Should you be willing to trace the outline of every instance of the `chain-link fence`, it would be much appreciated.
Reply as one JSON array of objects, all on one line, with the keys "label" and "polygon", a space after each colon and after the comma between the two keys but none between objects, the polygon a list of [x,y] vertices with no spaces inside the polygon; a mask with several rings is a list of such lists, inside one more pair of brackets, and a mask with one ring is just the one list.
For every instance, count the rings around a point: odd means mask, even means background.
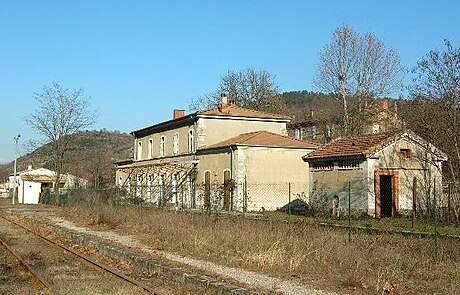
[{"label": "chain-link fence", "polygon": [[[324,216],[346,217],[349,213],[347,212],[348,202],[346,198],[340,201],[340,205],[335,208],[333,204],[338,205],[338,201],[333,199],[323,207],[319,206],[320,202],[308,194],[309,187],[307,182],[256,183],[247,181],[237,182],[230,181],[224,184],[216,182],[204,183],[195,183],[191,181],[185,181],[179,184],[173,182],[169,183],[120,187],[116,188],[60,190],[60,203],[64,204],[69,201],[84,197],[92,200],[98,198],[104,201],[109,201],[119,203],[142,204],[159,208],[192,209],[215,212],[220,211],[249,212],[274,211],[278,210],[287,213],[307,215],[320,214]],[[457,195],[452,186],[448,185],[443,188],[444,200],[441,207],[438,203],[437,218],[449,221],[457,220],[456,215],[457,209],[455,205]],[[56,195],[52,188],[44,188],[40,196],[40,203],[56,204]],[[421,210],[417,209],[417,216],[423,218],[427,217]],[[414,199],[424,197],[416,195]],[[362,215],[353,214],[353,218]],[[355,210],[352,203],[351,210]],[[362,210],[368,210],[364,206]]]},{"label": "chain-link fence", "polygon": [[[287,213],[304,214],[309,210],[308,203],[308,184],[297,182],[261,183],[242,182],[236,183],[231,181],[224,184],[215,182],[208,184],[204,183],[196,184],[192,182],[185,182],[180,185],[174,183],[136,186],[128,186],[117,188],[60,190],[60,204],[76,201],[83,198],[91,200],[96,199],[120,203],[143,204],[149,206],[163,207],[181,209],[196,209],[206,211],[235,211],[239,212],[262,211],[272,211],[279,210]],[[56,195],[53,190],[44,190],[41,195],[40,202],[50,204],[55,203]]]}]

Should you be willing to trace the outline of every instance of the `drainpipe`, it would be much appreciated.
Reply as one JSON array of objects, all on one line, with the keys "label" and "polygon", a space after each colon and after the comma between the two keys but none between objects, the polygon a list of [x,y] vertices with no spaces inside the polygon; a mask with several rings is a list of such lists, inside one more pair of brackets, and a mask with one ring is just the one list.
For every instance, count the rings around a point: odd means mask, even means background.
[{"label": "drainpipe", "polygon": [[[25,181],[22,181],[22,204],[25,204]],[[19,199],[18,202],[19,204]]]},{"label": "drainpipe", "polygon": [[[234,181],[235,182],[233,178],[234,173],[233,170],[233,152],[234,150],[232,146],[229,147],[230,153],[230,179]],[[230,205],[232,210],[233,210],[233,194],[234,190],[232,188],[231,192],[231,196],[230,197],[231,201]]]},{"label": "drainpipe", "polygon": [[197,129],[197,122],[198,118],[195,116],[191,118],[193,118],[193,133],[194,149],[192,152],[193,154],[193,160],[196,160],[197,142],[197,136],[198,138]]},{"label": "drainpipe", "polygon": [[[197,140],[198,136],[197,129],[197,121],[198,119],[196,115],[192,115],[193,125],[193,143],[194,147],[192,150],[192,161],[196,162],[197,158]],[[197,165],[194,164],[194,169],[196,169],[196,173],[194,172],[195,178],[194,176],[194,180],[192,176],[191,191],[192,189],[191,196],[191,206],[194,210],[196,207],[196,182],[198,177],[197,173],[198,173]]]},{"label": "drainpipe", "polygon": [[233,151],[234,151],[232,146],[229,147],[230,155],[230,178],[233,179],[233,173],[234,175],[233,170]]}]

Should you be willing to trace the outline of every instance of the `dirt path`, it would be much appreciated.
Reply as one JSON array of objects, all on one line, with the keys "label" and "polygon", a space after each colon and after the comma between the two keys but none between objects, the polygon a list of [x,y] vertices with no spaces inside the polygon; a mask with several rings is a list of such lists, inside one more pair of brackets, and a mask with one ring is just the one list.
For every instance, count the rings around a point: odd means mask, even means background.
[{"label": "dirt path", "polygon": [[28,209],[24,208],[12,209],[19,213],[28,215],[35,218],[46,219],[53,225],[84,234],[93,236],[115,242],[125,246],[129,247],[152,254],[159,255],[171,261],[197,268],[220,276],[228,277],[243,284],[266,290],[292,295],[333,295],[338,294],[314,289],[310,287],[291,280],[284,280],[274,277],[238,268],[229,267],[205,261],[177,255],[168,252],[156,250],[143,244],[134,238],[126,235],[121,235],[111,231],[97,231],[86,227],[78,226],[74,223],[56,216],[51,210],[40,210],[33,208]]}]

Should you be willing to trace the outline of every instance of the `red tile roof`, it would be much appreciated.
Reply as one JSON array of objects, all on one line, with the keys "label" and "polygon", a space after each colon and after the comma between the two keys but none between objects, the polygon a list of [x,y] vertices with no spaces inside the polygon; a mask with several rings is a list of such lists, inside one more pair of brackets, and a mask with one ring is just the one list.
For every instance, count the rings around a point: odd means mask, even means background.
[{"label": "red tile roof", "polygon": [[200,111],[187,115],[177,118],[166,121],[153,125],[132,131],[131,134],[137,137],[142,136],[157,129],[162,128],[174,128],[178,124],[189,124],[191,119],[192,121],[195,116],[212,116],[229,117],[252,118],[271,120],[277,120],[289,122],[291,119],[289,116],[278,114],[269,113],[245,108],[239,107],[234,104],[228,104],[222,107],[216,107]]},{"label": "red tile roof", "polygon": [[396,138],[405,132],[399,131],[397,132],[391,132],[374,134],[348,138],[340,138],[308,154],[303,157],[304,160],[316,160],[328,158],[337,158],[354,156],[355,157],[365,157],[371,153],[377,148],[383,144]]},{"label": "red tile roof", "polygon": [[289,116],[258,111],[250,109],[239,107],[233,104],[229,104],[222,107],[217,107],[197,112],[198,115],[220,116],[233,117],[243,117],[260,118],[271,119],[286,120],[290,120]]},{"label": "red tile roof", "polygon": [[318,145],[312,142],[299,140],[278,134],[266,131],[255,131],[257,132],[244,133],[213,145],[207,147],[204,149],[211,149],[216,148],[227,147],[237,145],[259,146],[278,147],[303,148],[315,149],[318,148]]},{"label": "red tile roof", "polygon": [[[22,180],[27,181],[34,182],[47,183],[51,183],[55,182],[55,177],[50,176],[46,175],[29,175],[25,174],[20,176]],[[60,180],[60,184],[61,182],[62,184],[66,182],[66,179],[64,175],[63,175]]]}]

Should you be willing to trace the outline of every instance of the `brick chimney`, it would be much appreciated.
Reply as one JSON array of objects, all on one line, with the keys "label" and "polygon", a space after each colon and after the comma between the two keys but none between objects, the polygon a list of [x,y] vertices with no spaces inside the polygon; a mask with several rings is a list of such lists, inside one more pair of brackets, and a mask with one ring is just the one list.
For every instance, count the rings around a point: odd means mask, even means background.
[{"label": "brick chimney", "polygon": [[381,101],[381,105],[382,109],[387,110],[389,109],[389,101],[388,99],[384,99]]},{"label": "brick chimney", "polygon": [[221,109],[222,108],[228,105],[229,103],[228,99],[227,94],[223,93],[221,93],[220,98],[221,102],[220,100]]},{"label": "brick chimney", "polygon": [[173,115],[173,119],[177,119],[183,117],[185,114],[185,110],[179,109],[174,109]]}]

